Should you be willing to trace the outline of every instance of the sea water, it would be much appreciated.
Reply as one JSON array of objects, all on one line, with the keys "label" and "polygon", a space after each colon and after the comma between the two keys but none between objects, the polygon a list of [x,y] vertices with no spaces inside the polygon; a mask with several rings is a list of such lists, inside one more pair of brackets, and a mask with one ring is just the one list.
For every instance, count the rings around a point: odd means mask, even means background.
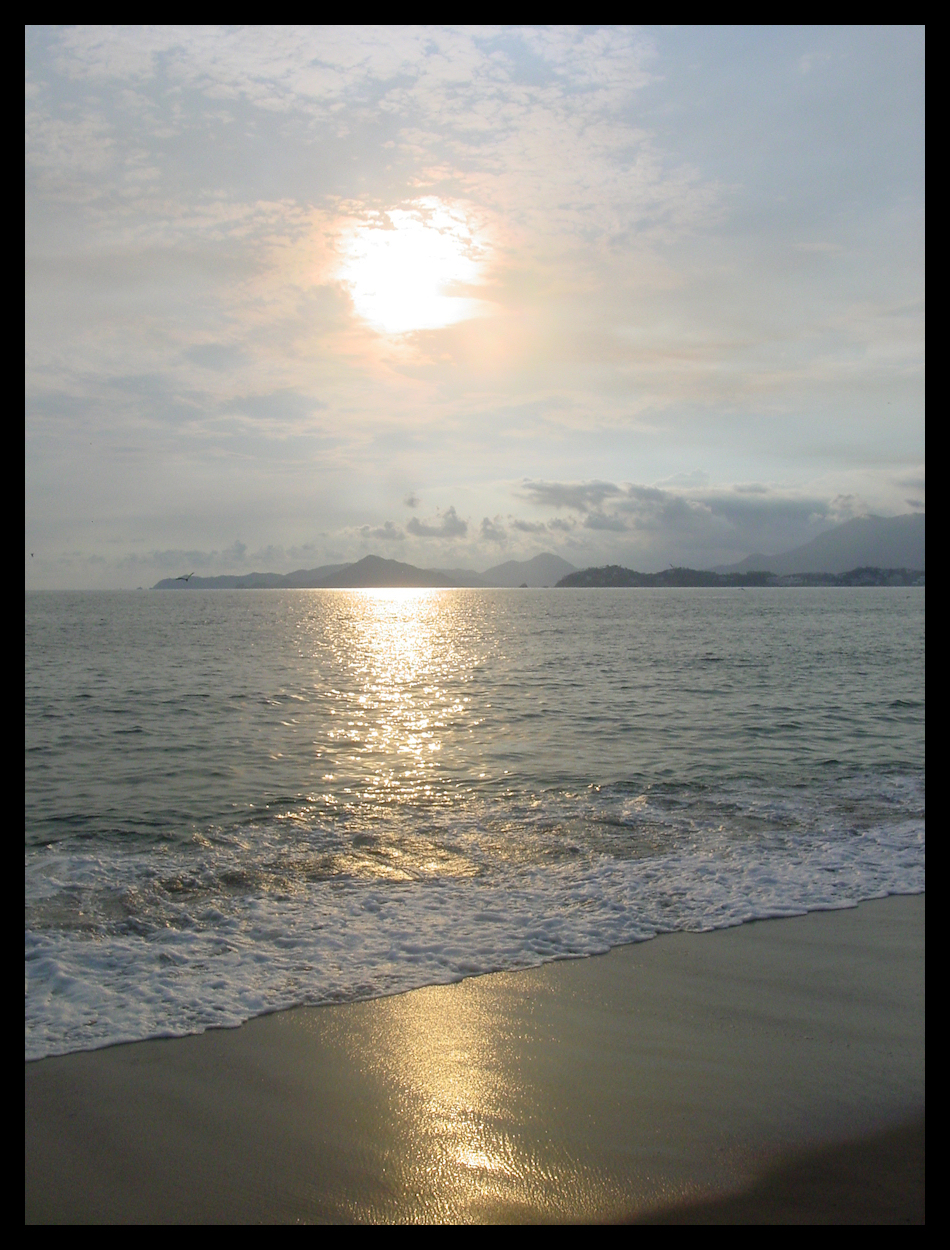
[{"label": "sea water", "polygon": [[312,591],[38,594],[26,596],[26,1057],[232,1025],[277,1008],[371,997],[479,973],[596,953],[669,930],[705,930],[924,889],[924,589],[802,589]]}]

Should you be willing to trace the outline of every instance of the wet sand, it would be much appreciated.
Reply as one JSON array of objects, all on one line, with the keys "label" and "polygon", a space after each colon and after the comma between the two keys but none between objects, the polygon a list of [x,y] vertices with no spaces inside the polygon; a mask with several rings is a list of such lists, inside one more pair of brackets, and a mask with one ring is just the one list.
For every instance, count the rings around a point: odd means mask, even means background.
[{"label": "wet sand", "polygon": [[282,1012],[201,1036],[144,1042],[26,1064],[26,1218],[28,1222],[594,1221],[737,1222],[923,1220],[924,1000],[924,895],[876,900],[854,909],[755,923],[707,934],[671,934],[600,957],[481,977],[369,1002]]}]

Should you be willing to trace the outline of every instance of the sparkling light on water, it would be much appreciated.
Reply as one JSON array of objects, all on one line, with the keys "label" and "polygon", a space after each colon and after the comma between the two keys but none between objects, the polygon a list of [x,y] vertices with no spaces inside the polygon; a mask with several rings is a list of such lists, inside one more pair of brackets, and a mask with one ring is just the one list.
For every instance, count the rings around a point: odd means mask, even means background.
[{"label": "sparkling light on water", "polygon": [[[189,592],[172,595],[39,595],[27,597],[26,766],[27,1049],[33,1055],[227,1023],[292,1003],[355,999],[559,957],[587,954],[670,929],[706,929],[924,887],[923,591],[754,592],[399,591],[395,592]],[[505,1157],[489,1142],[461,1135],[458,1155],[484,1171]]]}]

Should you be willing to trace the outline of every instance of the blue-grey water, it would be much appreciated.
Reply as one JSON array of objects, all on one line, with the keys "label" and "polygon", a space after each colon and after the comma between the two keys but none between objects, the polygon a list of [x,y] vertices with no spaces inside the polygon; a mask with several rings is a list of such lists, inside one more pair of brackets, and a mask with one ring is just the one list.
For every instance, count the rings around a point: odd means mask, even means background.
[{"label": "blue-grey water", "polygon": [[315,591],[35,594],[26,597],[26,1057],[232,1024],[278,1007],[368,997],[471,974],[590,953],[673,929],[700,930],[924,889],[924,589],[800,589],[779,590]]}]

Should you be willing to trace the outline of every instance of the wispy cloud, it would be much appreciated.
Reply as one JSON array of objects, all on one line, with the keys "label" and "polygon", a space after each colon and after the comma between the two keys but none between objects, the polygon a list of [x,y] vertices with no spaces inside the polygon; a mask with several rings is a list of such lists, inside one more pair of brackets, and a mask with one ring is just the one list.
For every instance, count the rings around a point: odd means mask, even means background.
[{"label": "wispy cloud", "polygon": [[[560,545],[573,561],[695,548],[800,535],[803,501],[815,502],[804,528],[839,514],[828,501],[852,495],[870,509],[916,507],[924,488],[895,480],[923,463],[923,32],[916,28],[759,28],[713,32],[690,28],[29,27],[26,31],[26,473],[28,542],[47,568],[83,549],[116,569],[116,550],[222,552],[238,531],[253,551],[313,552],[308,562],[339,562],[378,540],[420,560],[438,539],[467,560]],[[388,283],[370,254],[389,256]],[[359,238],[366,267],[352,268]],[[455,507],[423,515],[440,498]]]}]

